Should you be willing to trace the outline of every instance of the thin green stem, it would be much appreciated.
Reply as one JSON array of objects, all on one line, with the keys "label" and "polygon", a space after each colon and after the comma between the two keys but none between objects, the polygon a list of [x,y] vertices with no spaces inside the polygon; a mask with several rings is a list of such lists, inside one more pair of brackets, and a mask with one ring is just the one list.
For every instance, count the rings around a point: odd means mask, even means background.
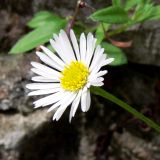
[{"label": "thin green stem", "polygon": [[135,109],[130,106],[126,103],[119,99],[113,95],[98,87],[91,87],[91,91],[92,93],[100,96],[111,101],[112,102],[118,105],[133,115],[137,118],[144,122],[145,123],[152,128],[156,130],[156,131],[160,133],[160,125],[159,125],[152,120],[145,116],[141,113],[139,112]]},{"label": "thin green stem", "polygon": [[106,32],[103,22],[101,22],[101,23],[102,28],[105,36]]}]

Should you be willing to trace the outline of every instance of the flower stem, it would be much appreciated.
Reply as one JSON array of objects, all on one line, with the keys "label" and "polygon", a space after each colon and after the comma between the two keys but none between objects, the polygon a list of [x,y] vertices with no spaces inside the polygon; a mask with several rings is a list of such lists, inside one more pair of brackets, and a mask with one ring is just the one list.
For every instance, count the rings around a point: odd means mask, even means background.
[{"label": "flower stem", "polygon": [[102,89],[98,87],[91,87],[91,92],[96,95],[98,95],[106,99],[107,99],[116,104],[133,115],[137,118],[142,121],[150,127],[154,129],[158,132],[160,133],[160,125],[156,123],[152,120],[149,118],[145,116],[141,113],[139,112],[135,109],[126,103],[119,99],[113,95]]},{"label": "flower stem", "polygon": [[71,29],[74,25],[75,22],[80,9],[81,5],[83,2],[83,0],[78,0],[76,6],[74,14],[72,18],[69,22],[66,29],[66,33],[69,35]]},{"label": "flower stem", "polygon": [[85,0],[78,0],[77,3],[74,14],[72,18],[69,22],[66,29],[66,34],[67,32],[68,36],[71,29],[74,25],[78,14],[81,7],[82,8],[87,8],[91,10],[93,13],[95,10],[95,8],[94,8],[87,3],[83,1]]}]

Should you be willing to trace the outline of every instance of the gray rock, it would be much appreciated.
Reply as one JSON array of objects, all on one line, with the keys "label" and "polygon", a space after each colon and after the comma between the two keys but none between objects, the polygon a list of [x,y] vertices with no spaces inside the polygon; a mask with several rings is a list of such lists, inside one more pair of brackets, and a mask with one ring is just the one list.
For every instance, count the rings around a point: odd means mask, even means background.
[{"label": "gray rock", "polygon": [[38,110],[26,116],[20,114],[14,113],[16,114],[0,114],[0,122],[1,120],[0,129],[0,146],[2,146],[7,150],[12,149],[16,149],[20,144],[22,139],[24,139],[24,137],[29,136],[35,132],[42,124],[49,121],[51,114],[46,114],[46,110]]},{"label": "gray rock", "polygon": [[[28,91],[25,87],[26,83],[30,83],[26,81],[29,80],[31,75],[30,76],[31,72],[29,72],[31,58],[32,60],[36,60],[36,57],[33,55],[26,55],[24,58],[22,55],[14,56],[5,55],[0,57],[0,69],[1,67],[0,74],[0,110],[4,110],[5,111],[11,109],[16,109],[22,112],[26,113],[31,111],[32,106],[31,101],[27,101],[32,98],[27,97],[27,93]],[[18,101],[16,100],[19,99]]]},{"label": "gray rock", "polygon": [[131,62],[142,64],[146,64],[151,65],[160,66],[160,45],[159,47],[160,41],[159,37],[160,35],[160,21],[151,21],[153,22],[149,22],[145,23],[139,27],[134,31],[133,31],[127,35],[128,39],[133,40],[133,44],[132,47],[127,49],[126,52],[128,57]]}]

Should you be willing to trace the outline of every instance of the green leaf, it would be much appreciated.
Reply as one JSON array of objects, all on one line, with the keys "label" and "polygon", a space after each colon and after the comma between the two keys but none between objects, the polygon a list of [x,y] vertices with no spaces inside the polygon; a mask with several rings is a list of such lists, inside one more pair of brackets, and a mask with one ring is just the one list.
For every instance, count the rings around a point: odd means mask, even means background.
[{"label": "green leaf", "polygon": [[150,127],[154,129],[158,132],[160,133],[160,128],[159,124],[156,123],[152,120],[145,116],[141,113],[139,112],[135,109],[126,103],[119,99],[113,95],[98,87],[91,87],[91,91],[92,93],[100,96],[108,100],[109,100],[114,103],[121,107],[125,110],[127,111],[137,118],[145,123]]},{"label": "green leaf", "polygon": [[154,7],[152,3],[150,4],[143,4],[139,6],[137,11],[136,12],[134,17],[134,21],[137,23],[147,21],[145,20],[150,20],[152,17],[155,11],[154,12]]},{"label": "green leaf", "polygon": [[115,46],[105,42],[104,43],[103,41],[102,46],[105,50],[105,53],[106,51],[108,57],[114,58],[114,61],[109,65],[115,66],[122,65],[127,63],[127,58],[125,54],[126,53],[122,53],[124,52],[119,48]]},{"label": "green leaf", "polygon": [[153,10],[152,15],[150,19],[151,20],[153,20],[160,19],[160,5],[158,5],[154,7]]},{"label": "green leaf", "polygon": [[123,8],[116,6],[112,6],[110,7],[106,7],[108,8],[101,9],[93,13],[90,17],[91,19],[95,21],[99,21],[107,23],[116,24],[120,24],[128,22],[130,20],[127,13]]},{"label": "green leaf", "polygon": [[121,0],[112,0],[112,4],[116,6],[121,6]]},{"label": "green leaf", "polygon": [[57,22],[65,20],[56,15],[50,12],[46,11],[40,11],[42,12],[38,12],[27,24],[28,27],[32,28],[36,28],[44,25],[50,21],[53,21],[59,23]]},{"label": "green leaf", "polygon": [[[104,29],[106,32],[109,28],[110,24],[104,23],[103,24],[99,24],[96,30],[96,32],[97,44],[100,44],[105,37]],[[103,27],[104,27],[104,28],[103,29]]]},{"label": "green leaf", "polygon": [[45,27],[43,26],[36,29],[32,31],[20,39],[13,47],[10,51],[9,53],[16,54],[25,52],[30,50],[34,48],[47,42],[52,37],[53,33],[58,33],[60,29],[65,28],[63,27],[67,24],[66,23],[65,21],[62,22],[58,24],[53,22],[50,22],[46,23]]},{"label": "green leaf", "polygon": [[142,3],[142,0],[127,0],[125,4],[125,10],[127,10],[127,11],[132,8],[139,4],[140,3]]}]

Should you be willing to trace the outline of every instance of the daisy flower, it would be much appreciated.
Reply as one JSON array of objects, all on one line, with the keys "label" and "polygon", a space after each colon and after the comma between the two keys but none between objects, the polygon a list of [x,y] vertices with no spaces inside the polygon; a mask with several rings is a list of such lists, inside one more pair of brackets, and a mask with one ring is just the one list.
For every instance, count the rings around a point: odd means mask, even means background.
[{"label": "daisy flower", "polygon": [[83,113],[89,110],[91,104],[90,87],[93,86],[102,86],[104,78],[102,76],[106,74],[108,70],[99,70],[104,66],[110,63],[115,59],[111,58],[107,58],[107,56],[104,52],[104,49],[99,46],[101,45],[96,46],[96,40],[90,32],[86,37],[84,33],[81,33],[79,43],[72,29],[70,32],[70,36],[68,37],[65,31],[61,30],[59,35],[54,34],[53,39],[50,40],[50,42],[57,54],[55,54],[47,48],[41,45],[42,52],[37,51],[36,53],[37,55],[43,63],[31,62],[31,65],[34,67],[30,70],[36,74],[36,76],[32,77],[32,81],[35,81],[35,83],[27,84],[26,87],[32,91],[27,95],[31,96],[44,95],[44,97],[39,99],[34,102],[35,108],[44,107],[50,105],[48,112],[57,109],[52,119],[58,121],[68,106],[71,106],[69,119],[71,120],[74,116],[80,103]]}]

